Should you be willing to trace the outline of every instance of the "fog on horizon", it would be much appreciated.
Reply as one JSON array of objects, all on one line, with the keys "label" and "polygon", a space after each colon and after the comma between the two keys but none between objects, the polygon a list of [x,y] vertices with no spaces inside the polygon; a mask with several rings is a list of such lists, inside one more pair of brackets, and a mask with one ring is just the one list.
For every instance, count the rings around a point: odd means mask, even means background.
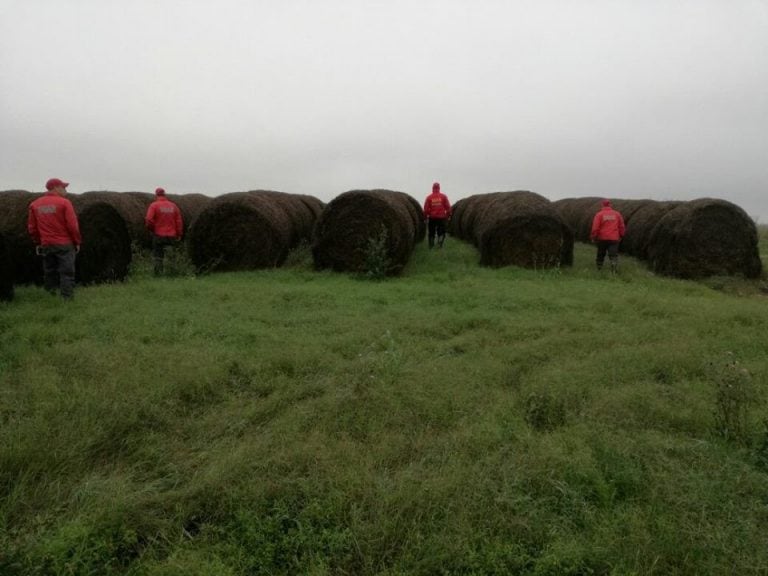
[{"label": "fog on horizon", "polygon": [[0,189],[40,190],[52,175],[71,182],[70,190],[151,190],[160,185],[172,193],[202,192],[210,195],[257,188],[315,195],[325,201],[354,188],[391,188],[422,198],[437,180],[452,200],[485,191],[528,189],[554,199],[590,195],[630,198],[685,199],[708,196],[734,201],[762,224],[768,216],[768,1],[681,0],[677,2],[616,0],[512,0],[312,1],[181,0],[118,2],[114,0],[0,0]]}]

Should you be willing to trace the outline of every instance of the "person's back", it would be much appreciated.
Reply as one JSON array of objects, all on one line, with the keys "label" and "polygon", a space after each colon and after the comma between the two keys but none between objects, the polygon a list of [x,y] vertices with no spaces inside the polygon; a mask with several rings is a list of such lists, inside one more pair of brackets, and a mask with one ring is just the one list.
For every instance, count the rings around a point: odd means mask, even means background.
[{"label": "person's back", "polygon": [[74,209],[70,201],[54,192],[49,191],[41,197],[33,201],[29,207],[29,231],[35,243],[42,246],[63,245],[71,245],[78,246],[81,242],[79,228]]},{"label": "person's back", "polygon": [[160,237],[177,239],[181,238],[183,230],[183,223],[181,213],[177,205],[165,197],[164,193],[158,194],[156,199],[150,205],[146,217],[147,228],[155,235]]},{"label": "person's back", "polygon": [[426,198],[423,209],[424,216],[428,223],[428,243],[430,248],[434,247],[435,235],[438,237],[438,246],[442,248],[445,238],[445,223],[450,218],[452,209],[447,196],[440,191],[440,184],[436,181],[433,185],[432,191]]},{"label": "person's back", "polygon": [[596,242],[601,240],[619,242],[624,235],[625,231],[625,227],[622,215],[617,210],[613,209],[609,200],[604,200],[602,206],[601,210],[597,212],[593,219],[591,234],[591,239]]},{"label": "person's back", "polygon": [[612,208],[610,200],[602,200],[602,207],[595,215],[593,219],[590,237],[592,241],[597,243],[597,250],[596,263],[598,270],[601,270],[603,265],[606,254],[608,255],[612,272],[618,272],[618,247],[621,240],[625,233],[625,225],[622,215],[617,211]]},{"label": "person's back", "polygon": [[154,269],[155,275],[160,275],[163,271],[164,265],[165,247],[174,245],[183,235],[183,221],[180,210],[176,204],[166,198],[164,188],[157,188],[155,192],[156,198],[150,205],[147,211],[145,222],[146,227],[153,235],[153,247]]},{"label": "person's back", "polygon": [[71,202],[64,197],[68,184],[57,178],[51,178],[46,184],[47,193],[30,204],[28,210],[28,232],[37,247],[36,249],[43,258],[44,288],[54,294],[58,289],[64,299],[73,298],[75,283],[75,260],[81,244],[81,236],[77,217]]}]

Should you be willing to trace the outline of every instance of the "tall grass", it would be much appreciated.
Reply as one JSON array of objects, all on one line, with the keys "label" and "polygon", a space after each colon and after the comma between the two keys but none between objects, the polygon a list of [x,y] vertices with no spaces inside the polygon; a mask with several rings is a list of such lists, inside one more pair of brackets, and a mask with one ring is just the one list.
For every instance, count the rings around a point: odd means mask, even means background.
[{"label": "tall grass", "polygon": [[[36,288],[19,288],[16,303],[0,305],[0,574],[383,574],[765,574],[768,570],[768,501],[766,399],[768,305],[758,283],[724,280],[718,285],[657,278],[631,259],[623,258],[619,276],[594,271],[593,248],[577,245],[573,270],[480,269],[474,249],[450,238],[442,251],[419,245],[402,277],[377,282],[312,269],[306,246],[291,256],[285,268],[258,272],[155,279],[140,266],[126,283],[78,289],[74,303],[60,302]],[[723,434],[719,399],[734,361],[749,374],[749,396],[738,407],[739,436]]]}]

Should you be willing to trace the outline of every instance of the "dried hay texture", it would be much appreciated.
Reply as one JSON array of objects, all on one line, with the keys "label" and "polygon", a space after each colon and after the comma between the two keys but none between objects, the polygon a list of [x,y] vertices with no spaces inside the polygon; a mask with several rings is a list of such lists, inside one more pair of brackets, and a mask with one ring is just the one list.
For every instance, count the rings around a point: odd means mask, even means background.
[{"label": "dried hay texture", "polygon": [[454,229],[458,238],[470,242],[474,240],[473,233],[475,221],[482,207],[490,194],[477,194],[465,198],[457,202],[458,209],[455,209],[452,219]]},{"label": "dried hay texture", "polygon": [[0,232],[0,301],[9,301],[13,300],[14,294],[14,272],[10,254],[5,241],[4,237]]},{"label": "dried hay texture", "polygon": [[648,243],[648,258],[650,267],[654,272],[681,278],[694,279],[717,275],[742,275],[748,278],[758,278],[763,270],[758,249],[758,235],[756,225],[743,209],[728,201],[709,198],[702,198],[681,204],[665,214],[652,230]]},{"label": "dried hay texture", "polygon": [[393,275],[400,273],[412,254],[418,232],[418,228],[409,207],[412,199],[405,193],[386,190],[352,190],[337,196],[326,206],[317,222],[313,239],[312,252],[316,268],[329,268],[336,271],[357,273],[365,271],[371,241],[379,239],[381,234],[385,235],[385,251],[389,266],[386,273]]},{"label": "dried hay texture", "polygon": [[415,236],[414,241],[417,243],[422,242],[426,236],[427,227],[423,212],[423,208],[416,199],[409,195],[406,195],[408,200],[407,207],[414,222],[415,232]]},{"label": "dried hay texture", "polygon": [[[601,198],[597,197],[581,197],[577,198],[569,198],[557,200],[552,203],[563,221],[572,231],[576,240],[580,242],[590,242],[589,237],[591,225],[591,217],[593,217],[596,211],[591,211],[592,207],[596,205],[599,210]],[[585,229],[584,221],[588,216],[590,219],[588,224],[589,228]]]},{"label": "dried hay texture", "polygon": [[473,221],[471,235],[480,252],[480,263],[487,266],[498,267],[511,265],[529,268],[545,268],[573,264],[573,236],[569,228],[562,220],[549,200],[538,194],[528,191],[513,191],[483,195],[481,201],[475,204],[476,215]]},{"label": "dried hay texture", "polygon": [[630,220],[626,225],[626,232],[621,244],[621,251],[642,260],[646,260],[648,256],[648,249],[651,233],[658,222],[668,212],[682,204],[678,201],[662,201],[646,200],[638,209],[634,211]]},{"label": "dried hay texture", "polygon": [[187,244],[190,257],[198,271],[228,271],[267,268],[280,266],[284,262],[290,248],[309,237],[314,223],[313,201],[308,202],[299,196],[280,192],[256,191],[229,193],[215,198],[203,209],[190,229]]},{"label": "dried hay texture", "polygon": [[103,201],[114,207],[124,220],[132,240],[139,246],[143,248],[152,248],[152,235],[146,228],[144,223],[147,210],[154,198],[154,194],[140,192],[90,191],[80,195],[86,198]]},{"label": "dried hay texture", "polygon": [[68,195],[77,214],[83,243],[76,259],[76,278],[79,284],[92,284],[121,281],[127,276],[132,258],[131,239],[125,220],[112,204],[87,195]]},{"label": "dried hay texture", "polygon": [[15,284],[42,283],[42,264],[35,252],[35,246],[27,232],[28,207],[31,202],[43,194],[14,190],[10,191],[0,192],[0,232],[5,238],[6,246],[13,264],[13,275]]},{"label": "dried hay texture", "polygon": [[207,206],[212,200],[212,198],[202,194],[192,193],[190,194],[167,194],[166,197],[177,205],[182,215],[184,235],[186,237],[191,227],[199,215]]},{"label": "dried hay texture", "polygon": [[449,234],[458,238],[462,238],[462,231],[460,227],[460,223],[467,204],[466,199],[462,198],[457,201],[452,207],[452,215],[447,225],[447,231]]},{"label": "dried hay texture", "polygon": [[[124,219],[111,205],[96,198],[83,195],[67,194],[67,198],[71,201],[77,215],[83,243],[76,260],[76,278],[79,283],[86,284],[121,280],[126,276],[131,259],[131,242]],[[35,254],[35,247],[27,231],[28,205],[43,194],[20,191],[0,192],[0,232],[5,236],[7,247],[14,265],[14,280],[16,284],[41,284],[43,279],[41,258]]]}]

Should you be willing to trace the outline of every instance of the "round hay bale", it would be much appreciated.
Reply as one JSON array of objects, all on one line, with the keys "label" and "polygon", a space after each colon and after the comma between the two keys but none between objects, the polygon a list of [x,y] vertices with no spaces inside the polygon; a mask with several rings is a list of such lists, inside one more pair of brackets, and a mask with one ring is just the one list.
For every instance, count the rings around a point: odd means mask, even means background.
[{"label": "round hay bale", "polygon": [[453,236],[462,239],[462,231],[460,227],[460,223],[463,216],[463,213],[467,204],[467,200],[463,198],[457,201],[452,207],[452,216],[447,225],[447,232]]},{"label": "round hay bale", "polygon": [[203,194],[193,193],[188,194],[167,194],[167,198],[176,204],[181,212],[183,223],[183,233],[185,237],[196,219],[212,200],[212,198]]},{"label": "round hay bale", "polygon": [[611,201],[614,209],[621,213],[626,227],[636,212],[646,204],[646,200],[622,199],[612,199]]},{"label": "round hay bale", "polygon": [[2,233],[0,233],[0,301],[11,301],[14,297],[14,272],[11,257],[6,242]]},{"label": "round hay bale", "polygon": [[327,268],[342,272],[362,272],[366,270],[371,241],[379,239],[384,234],[386,257],[389,263],[388,275],[398,274],[406,264],[412,252],[417,234],[416,226],[409,210],[410,198],[406,193],[386,190],[352,190],[339,195],[326,206],[316,224],[312,247],[313,259],[317,268]]},{"label": "round hay bale", "polygon": [[550,201],[538,194],[527,191],[517,191],[488,194],[484,197],[483,202],[477,204],[478,213],[474,225],[474,241],[480,252],[482,265],[496,267],[512,265],[530,268],[544,268],[562,265],[570,265],[573,261],[573,237],[569,228],[560,217]]},{"label": "round hay bale", "polygon": [[717,275],[739,275],[749,278],[759,277],[762,270],[758,247],[758,235],[756,225],[743,209],[732,203],[721,199],[703,198],[681,204],[664,214],[653,229],[648,242],[648,258],[650,267],[654,272],[681,278],[694,279]]},{"label": "round hay bale", "polygon": [[224,194],[213,199],[199,215],[190,230],[187,244],[190,258],[198,271],[233,271],[277,267],[283,263],[292,244],[298,235],[294,229],[295,215],[289,214],[289,210],[298,204],[286,198],[293,195],[272,191],[251,191]]},{"label": "round hay bale", "polygon": [[486,193],[484,194],[475,194],[464,199],[459,216],[456,223],[456,228],[460,233],[459,238],[468,241],[475,242],[475,223],[478,216],[484,207],[486,202],[490,200],[496,193]]},{"label": "round hay bale", "polygon": [[427,228],[422,207],[416,199],[411,196],[406,194],[408,202],[406,204],[414,224],[415,234],[414,241],[417,243],[421,242],[425,239]]},{"label": "round hay bale", "polygon": [[35,246],[30,237],[27,230],[28,210],[29,204],[42,194],[25,191],[13,190],[0,192],[0,233],[4,236],[7,249],[13,264],[13,275],[15,284],[42,284],[42,262],[35,252]]},{"label": "round hay bale", "polygon": [[152,247],[152,236],[145,226],[145,218],[148,207],[154,199],[154,195],[143,192],[88,191],[80,195],[85,198],[104,201],[114,207],[124,220],[132,240],[140,247],[147,249]]},{"label": "round hay bale", "polygon": [[78,216],[79,225],[83,243],[76,259],[76,278],[79,284],[92,284],[121,281],[127,276],[132,258],[132,241],[125,220],[112,204],[95,198],[82,195],[68,195]]},{"label": "round hay bale", "polygon": [[632,217],[626,227],[626,232],[621,244],[621,250],[641,260],[647,260],[648,244],[652,230],[663,216],[668,212],[682,203],[678,201],[662,201],[646,200],[638,209],[633,212]]},{"label": "round hay bale", "polygon": [[582,242],[589,243],[592,221],[596,212],[600,209],[602,198],[593,196],[588,197],[583,197],[563,199],[553,202],[554,207],[566,225],[572,230],[575,240]]}]

